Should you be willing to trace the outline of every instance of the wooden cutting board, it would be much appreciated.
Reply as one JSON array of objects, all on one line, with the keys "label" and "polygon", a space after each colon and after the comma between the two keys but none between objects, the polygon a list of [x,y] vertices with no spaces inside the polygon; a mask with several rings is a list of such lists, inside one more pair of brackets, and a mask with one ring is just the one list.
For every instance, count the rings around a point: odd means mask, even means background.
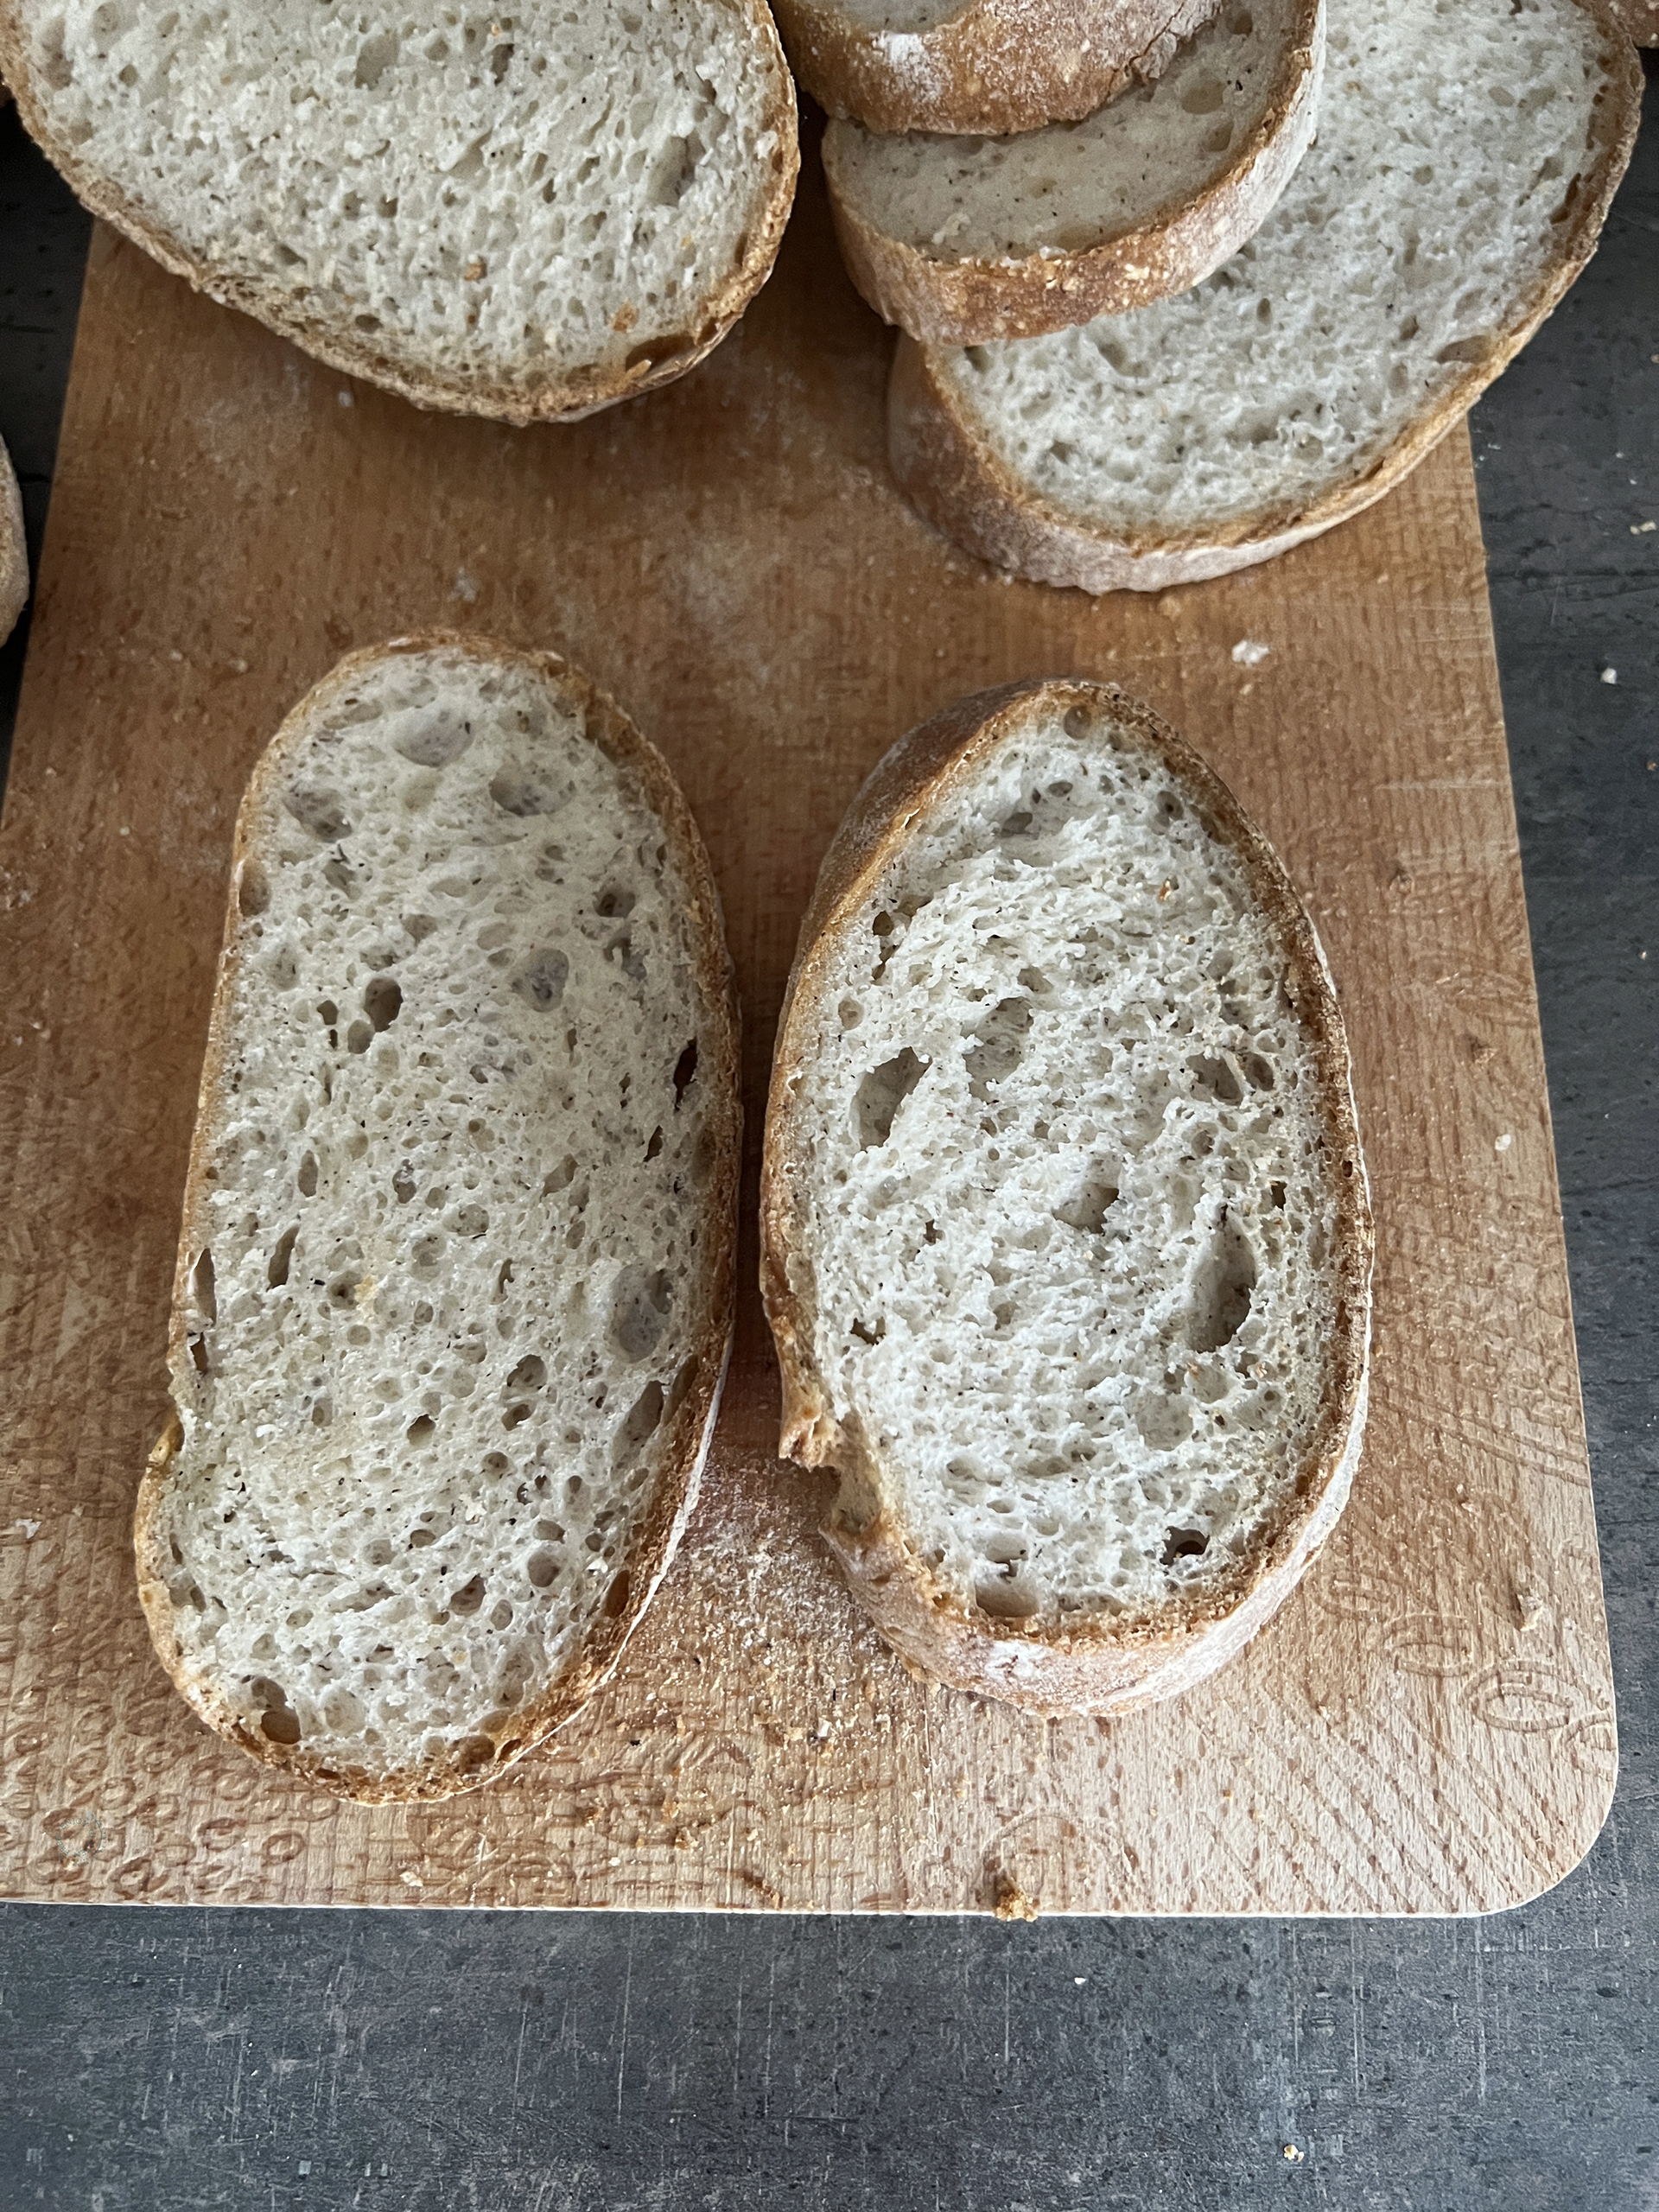
[{"label": "wooden cutting board", "polygon": [[[1541,1047],[1470,456],[1461,433],[1369,516],[1262,570],[1154,599],[1086,597],[1002,581],[932,535],[895,494],[882,459],[887,337],[841,276],[812,162],[776,277],[712,361],[668,391],[575,427],[524,431],[426,415],[326,371],[99,232],[88,276],[0,849],[0,1892],[79,1900],[977,1910],[1013,1892],[1049,1913],[1460,1913],[1518,1904],[1566,1874],[1601,1827],[1617,1765],[1611,1681]],[[564,649],[617,696],[678,770],[713,851],[746,1007],[750,1286],[753,1177],[771,1038],[798,920],[823,848],[865,770],[902,730],[964,691],[1038,671],[1114,677],[1147,698],[1207,753],[1280,848],[1322,931],[1345,1003],[1378,1221],[1376,1373],[1368,1446],[1344,1522],[1302,1589],[1243,1657],[1185,1700],[1122,1721],[1045,1724],[916,1681],[861,1623],[814,1531],[828,1489],[775,1464],[776,1375],[752,1288],[702,1504],[675,1568],[611,1688],[551,1745],[488,1791],[435,1807],[358,1808],[288,1783],[204,1732],[152,1658],[136,1598],[128,1528],[137,1475],[165,1413],[162,1331],[237,797],[286,708],[347,648],[436,623]]]}]

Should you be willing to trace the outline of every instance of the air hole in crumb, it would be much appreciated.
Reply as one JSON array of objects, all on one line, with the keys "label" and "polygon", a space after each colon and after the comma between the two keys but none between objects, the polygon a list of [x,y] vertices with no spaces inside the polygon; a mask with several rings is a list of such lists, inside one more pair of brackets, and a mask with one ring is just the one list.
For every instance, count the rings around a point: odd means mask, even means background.
[{"label": "air hole in crumb", "polygon": [[238,901],[239,911],[245,918],[253,918],[266,911],[270,904],[270,891],[268,875],[258,861],[250,859],[242,862],[238,877]]},{"label": "air hole in crumb", "polygon": [[1172,1528],[1167,1531],[1161,1554],[1161,1563],[1166,1567],[1172,1566],[1179,1559],[1201,1555],[1208,1549],[1209,1535],[1200,1531],[1182,1528]]},{"label": "air hole in crumb", "polygon": [[664,1147],[664,1132],[659,1124],[653,1132],[646,1147],[645,1159],[649,1161],[659,1157]]},{"label": "air hole in crumb", "polygon": [[527,1577],[532,1586],[541,1590],[550,1587],[556,1579],[560,1569],[560,1560],[556,1552],[543,1548],[533,1553],[527,1562]]},{"label": "air hole in crumb", "polygon": [[403,1003],[403,994],[397,983],[388,976],[376,976],[365,988],[362,1003],[375,1032],[384,1032],[397,1020]]},{"label": "air hole in crumb", "polygon": [[404,918],[404,927],[414,942],[419,944],[435,932],[441,926],[435,918],[423,914],[415,914]]},{"label": "air hole in crumb", "polygon": [[510,1431],[523,1424],[531,1418],[531,1408],[526,1403],[519,1402],[509,1406],[505,1411],[502,1417],[502,1426]]},{"label": "air hole in crumb", "polygon": [[633,1457],[659,1427],[664,1406],[664,1395],[659,1382],[654,1381],[648,1384],[632,1406],[618,1433],[614,1456],[619,1465]]},{"label": "air hole in crumb", "polygon": [[569,958],[556,949],[546,948],[534,951],[512,981],[512,989],[536,1011],[547,1012],[556,1007],[562,999],[569,973]]},{"label": "air hole in crumb", "polygon": [[449,765],[469,748],[474,734],[471,723],[457,723],[440,713],[435,713],[411,730],[394,741],[394,750],[415,765],[425,767],[438,767]]},{"label": "air hole in crumb", "polygon": [[626,887],[608,887],[600,895],[595,905],[595,914],[605,918],[621,918],[631,914],[636,904],[635,894]]},{"label": "air hole in crumb", "polygon": [[486,1584],[481,1575],[475,1575],[448,1598],[449,1611],[465,1617],[476,1613],[481,1606],[486,1594]]},{"label": "air hole in crumb", "polygon": [[1000,838],[1013,839],[1023,836],[1030,831],[1033,817],[1029,810],[1016,810],[1007,817],[1000,826],[997,833]]},{"label": "air hole in crumb", "polygon": [[280,1745],[290,1745],[300,1742],[302,1731],[297,1714],[289,1707],[285,1692],[278,1684],[266,1678],[257,1678],[249,1685],[252,1697],[264,1707],[260,1721],[261,1731],[269,1739]]},{"label": "air hole in crumb", "polygon": [[1256,1280],[1256,1262],[1249,1243],[1224,1211],[1211,1251],[1198,1274],[1188,1320],[1188,1339],[1194,1351],[1204,1353],[1217,1351],[1231,1342],[1247,1319]]},{"label": "air hole in crumb", "polygon": [[1269,1185],[1269,1193],[1271,1205],[1277,1210],[1283,1210],[1286,1205],[1287,1187],[1282,1180],[1273,1180]]},{"label": "air hole in crumb", "polygon": [[673,1073],[677,1111],[696,1075],[698,1056],[697,1040],[694,1038],[683,1049],[677,1062]]},{"label": "air hole in crumb", "polygon": [[315,1195],[318,1185],[318,1164],[314,1154],[308,1152],[302,1157],[296,1176],[297,1187],[302,1196],[309,1198]]},{"label": "air hole in crumb", "polygon": [[496,1755],[496,1747],[489,1738],[483,1736],[472,1736],[458,1739],[454,1747],[454,1764],[464,1774],[493,1762]]},{"label": "air hole in crumb", "polygon": [[887,1142],[898,1111],[919,1083],[929,1065],[907,1047],[866,1075],[859,1086],[855,1100],[855,1120],[860,1147],[868,1149]]},{"label": "air hole in crumb", "polygon": [[493,800],[502,810],[518,817],[553,814],[564,804],[569,795],[569,786],[553,783],[531,768],[505,766],[491,781],[490,791]]},{"label": "air hole in crumb", "polygon": [[547,1370],[544,1360],[531,1353],[522,1358],[507,1378],[507,1389],[515,1391],[541,1389],[546,1382]]},{"label": "air hole in crumb", "polygon": [[1076,1197],[1055,1210],[1055,1217],[1068,1226],[1087,1234],[1100,1234],[1106,1212],[1116,1203],[1120,1194],[1117,1184],[1110,1176],[1096,1172],[1086,1176]]},{"label": "air hole in crumb", "polygon": [[407,1441],[416,1446],[423,1446],[430,1440],[435,1433],[436,1423],[430,1415],[422,1415],[410,1423],[406,1432]]},{"label": "air hole in crumb", "polygon": [[555,1194],[569,1186],[573,1180],[576,1171],[576,1162],[573,1155],[566,1155],[558,1166],[545,1176],[542,1188],[543,1197]]},{"label": "air hole in crumb", "polygon": [[1253,1087],[1258,1090],[1270,1090],[1275,1087],[1275,1077],[1270,1063],[1261,1053],[1252,1052],[1244,1056],[1242,1065],[1244,1074]]},{"label": "air hole in crumb", "polygon": [[400,1166],[392,1177],[392,1187],[395,1194],[400,1203],[406,1204],[412,1198],[416,1187],[415,1178],[405,1163]]},{"label": "air hole in crumb", "polygon": [[284,796],[284,807],[289,815],[322,843],[334,843],[351,832],[352,824],[340,794],[330,790],[295,786]]},{"label": "air hole in crumb", "polygon": [[290,1261],[297,1235],[297,1226],[287,1230],[278,1240],[273,1249],[267,1270],[268,1287],[274,1288],[284,1286],[288,1282]]},{"label": "air hole in crumb", "polygon": [[1194,1078],[1194,1094],[1201,1098],[1212,1099],[1227,1105],[1237,1105],[1243,1102],[1243,1091],[1238,1075],[1230,1060],[1221,1057],[1198,1055],[1189,1060],[1187,1065]]},{"label": "air hole in crumb", "polygon": [[666,1271],[649,1271],[632,1264],[620,1270],[611,1296],[610,1333],[613,1340],[628,1360],[636,1361],[648,1356],[661,1338],[671,1300],[671,1278]]},{"label": "air hole in crumb", "polygon": [[365,1051],[374,1034],[374,1031],[370,1022],[358,1019],[351,1024],[346,1033],[346,1044],[348,1052],[353,1054],[360,1054]]},{"label": "air hole in crumb", "polygon": [[204,1249],[197,1259],[191,1274],[192,1295],[196,1308],[205,1320],[211,1324],[217,1319],[214,1269],[210,1249]]}]

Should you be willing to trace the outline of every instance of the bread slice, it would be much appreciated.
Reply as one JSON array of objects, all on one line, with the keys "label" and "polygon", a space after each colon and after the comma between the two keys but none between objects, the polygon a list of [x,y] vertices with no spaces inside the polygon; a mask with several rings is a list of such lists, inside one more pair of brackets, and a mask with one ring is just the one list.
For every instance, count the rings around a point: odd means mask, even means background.
[{"label": "bread slice", "polygon": [[428,405],[524,422],[581,415],[681,375],[718,341],[769,273],[790,208],[798,162],[793,88],[765,0],[522,1],[507,15],[429,9],[399,15],[314,0],[269,0],[227,10],[219,0],[0,0],[0,68],[16,93],[24,123],[86,205],[213,298],[246,311],[328,364]]},{"label": "bread slice", "polygon": [[730,1344],[740,1124],[735,1007],[715,889],[697,830],[668,767],[610,701],[558,658],[436,633],[351,655],[293,711],[256,768],[238,818],[232,889],[188,1178],[168,1356],[177,1416],[141,1484],[135,1526],[140,1592],[157,1649],[183,1694],[210,1725],[265,1763],[365,1801],[438,1797],[493,1777],[568,1719],[606,1678],[667,1567],[695,1497]]},{"label": "bread slice", "polygon": [[1366,1402],[1372,1232],[1341,1017],[1314,932],[1275,856],[1218,779],[1155,715],[1111,686],[1053,679],[979,694],[912,733],[874,771],[829,850],[802,935],[773,1063],[762,1187],[763,1287],[783,1374],[783,1454],[842,1474],[827,1535],[857,1598],[890,1643],[951,1685],[1046,1713],[1109,1715],[1185,1688],[1217,1668],[1280,1605],[1340,1515],[1359,1451]]},{"label": "bread slice", "polygon": [[920,131],[1002,135],[1082,118],[1134,85],[1154,81],[1173,60],[1179,42],[1215,16],[1220,0],[779,0],[775,10],[791,65],[804,86],[829,114],[880,132]]},{"label": "bread slice", "polygon": [[889,393],[889,453],[899,483],[925,516],[969,550],[1014,574],[1087,590],[1160,589],[1261,562],[1354,515],[1395,484],[1466,411],[1554,306],[1591,254],[1634,139],[1643,80],[1634,51],[1600,0],[1328,0],[1329,53],[1317,142],[1255,238],[1198,289],[1127,315],[1025,342],[948,352],[900,342]]},{"label": "bread slice", "polygon": [[23,515],[20,491],[10,458],[3,442],[0,442],[0,644],[10,636],[29,596],[29,574]]},{"label": "bread slice", "polygon": [[1083,120],[999,140],[876,136],[850,123],[830,123],[823,137],[823,159],[839,242],[853,282],[875,310],[918,340],[954,346],[1033,336],[1141,306],[1196,284],[1249,238],[1282,193],[1313,134],[1324,47],[1324,0],[1229,0],[1216,20],[1188,44],[1154,86],[1125,93]]}]

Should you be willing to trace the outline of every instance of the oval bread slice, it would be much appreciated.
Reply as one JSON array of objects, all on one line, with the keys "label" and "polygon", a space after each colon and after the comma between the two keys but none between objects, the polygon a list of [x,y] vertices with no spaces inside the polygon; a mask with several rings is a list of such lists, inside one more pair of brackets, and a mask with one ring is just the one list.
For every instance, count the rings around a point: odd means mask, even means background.
[{"label": "oval bread slice", "polygon": [[1589,257],[1633,143],[1643,88],[1640,62],[1602,0],[1328,0],[1329,53],[1316,142],[1255,238],[1198,288],[1130,314],[1022,342],[950,350],[899,342],[889,392],[889,454],[898,482],[923,514],[963,547],[1009,573],[1096,593],[1194,582],[1266,560],[1357,513],[1400,480],[1462,416],[1551,311]]},{"label": "oval bread slice", "polygon": [[1029,337],[1136,308],[1192,286],[1234,254],[1265,219],[1302,158],[1314,130],[1324,51],[1324,0],[1228,0],[1215,20],[1192,40],[1154,85],[1124,93],[1082,120],[1003,139],[877,136],[850,123],[830,123],[823,137],[823,160],[839,242],[853,282],[875,310],[918,340],[954,346]]},{"label": "oval bread slice", "polygon": [[199,289],[251,315],[323,361],[427,405],[520,422],[577,416],[679,376],[716,344],[767,276],[784,232],[798,163],[794,90],[765,0],[588,0],[578,8],[523,0],[508,14],[269,0],[229,8],[212,0],[0,0],[0,65],[28,128],[85,203]]},{"label": "oval bread slice", "polygon": [[255,769],[237,823],[233,883],[187,1184],[168,1356],[177,1416],[142,1484],[135,1526],[140,1592],[158,1652],[197,1713],[245,1751],[337,1792],[371,1801],[441,1796],[493,1777],[569,1717],[606,1678],[667,1567],[696,1491],[730,1344],[739,1118],[734,1002],[715,889],[696,828],[666,764],[588,679],[556,658],[439,633],[350,656],[296,708]]},{"label": "oval bread slice", "polygon": [[854,120],[878,132],[918,131],[1003,135],[1080,118],[1135,84],[1154,82],[1173,60],[1179,43],[1215,16],[1219,0],[779,0],[775,10],[791,65],[803,85],[830,117]]},{"label": "oval bread slice", "polygon": [[1149,710],[1110,686],[1052,679],[977,695],[911,734],[874,770],[829,850],[804,928],[774,1059],[765,1146],[762,1285],[783,1374],[783,1455],[842,1474],[827,1536],[859,1601],[896,1649],[950,1684],[1045,1713],[1109,1715],[1184,1689],[1218,1668],[1280,1605],[1340,1515],[1359,1452],[1366,1403],[1372,1231],[1342,1022],[1315,933],[1277,859],[1212,772]]}]

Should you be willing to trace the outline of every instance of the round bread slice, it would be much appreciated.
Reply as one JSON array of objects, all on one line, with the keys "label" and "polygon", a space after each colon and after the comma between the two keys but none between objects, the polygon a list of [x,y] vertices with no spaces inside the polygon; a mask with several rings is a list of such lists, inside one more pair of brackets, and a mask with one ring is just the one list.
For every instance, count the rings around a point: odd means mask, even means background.
[{"label": "round bread slice", "polygon": [[526,0],[502,16],[429,8],[402,13],[291,0],[227,8],[218,1],[0,0],[0,63],[29,130],[86,204],[200,290],[255,317],[327,364],[427,405],[523,423],[580,416],[679,376],[717,344],[771,270],[791,201],[798,161],[793,87],[765,0],[584,0],[579,8]]},{"label": "round bread slice", "polygon": [[889,453],[898,482],[922,512],[962,546],[1009,573],[1094,592],[1160,589],[1258,563],[1344,520],[1380,498],[1432,448],[1521,348],[1587,262],[1632,146],[1643,87],[1640,64],[1604,0],[1328,0],[1329,53],[1316,142],[1256,237],[1200,287],[1126,315],[1024,342],[946,351],[900,341],[889,391]]},{"label": "round bread slice", "polygon": [[351,655],[295,709],[255,769],[238,819],[232,887],[187,1183],[168,1357],[177,1415],[142,1483],[135,1522],[139,1591],[159,1655],[197,1713],[245,1751],[334,1791],[371,1802],[439,1797],[494,1777],[571,1716],[607,1677],[668,1565],[696,1495],[731,1340],[740,1120],[735,1007],[715,888],[697,830],[666,764],[588,678],[555,657],[436,633]]},{"label": "round bread slice", "polygon": [[924,136],[879,137],[851,123],[830,123],[823,137],[823,162],[839,242],[853,282],[875,310],[918,340],[952,346],[1030,337],[1142,306],[1194,285],[1236,252],[1265,219],[1303,156],[1313,132],[1324,51],[1324,0],[1230,0],[1187,46],[1154,86],[1124,93],[1083,120],[998,140]]},{"label": "round bread slice", "polygon": [[0,442],[0,644],[9,637],[29,598],[29,575],[24,523],[20,490],[10,458],[3,442]]},{"label": "round bread slice", "polygon": [[1220,0],[779,0],[775,10],[791,62],[802,84],[830,116],[860,122],[871,130],[1006,135],[1083,117],[1135,84],[1154,82],[1173,58],[1179,43],[1215,16]]},{"label": "round bread slice", "polygon": [[782,1453],[842,1478],[826,1535],[861,1605],[898,1650],[953,1686],[1048,1713],[1114,1714],[1191,1687],[1236,1652],[1284,1599],[1340,1515],[1359,1452],[1366,1404],[1372,1231],[1342,1021],[1315,933],[1277,859],[1216,775],[1150,710],[1109,685],[1052,679],[977,695],[911,734],[874,770],[830,849],[805,920],[774,1058],[765,1147],[762,1284],[783,1376]]}]

